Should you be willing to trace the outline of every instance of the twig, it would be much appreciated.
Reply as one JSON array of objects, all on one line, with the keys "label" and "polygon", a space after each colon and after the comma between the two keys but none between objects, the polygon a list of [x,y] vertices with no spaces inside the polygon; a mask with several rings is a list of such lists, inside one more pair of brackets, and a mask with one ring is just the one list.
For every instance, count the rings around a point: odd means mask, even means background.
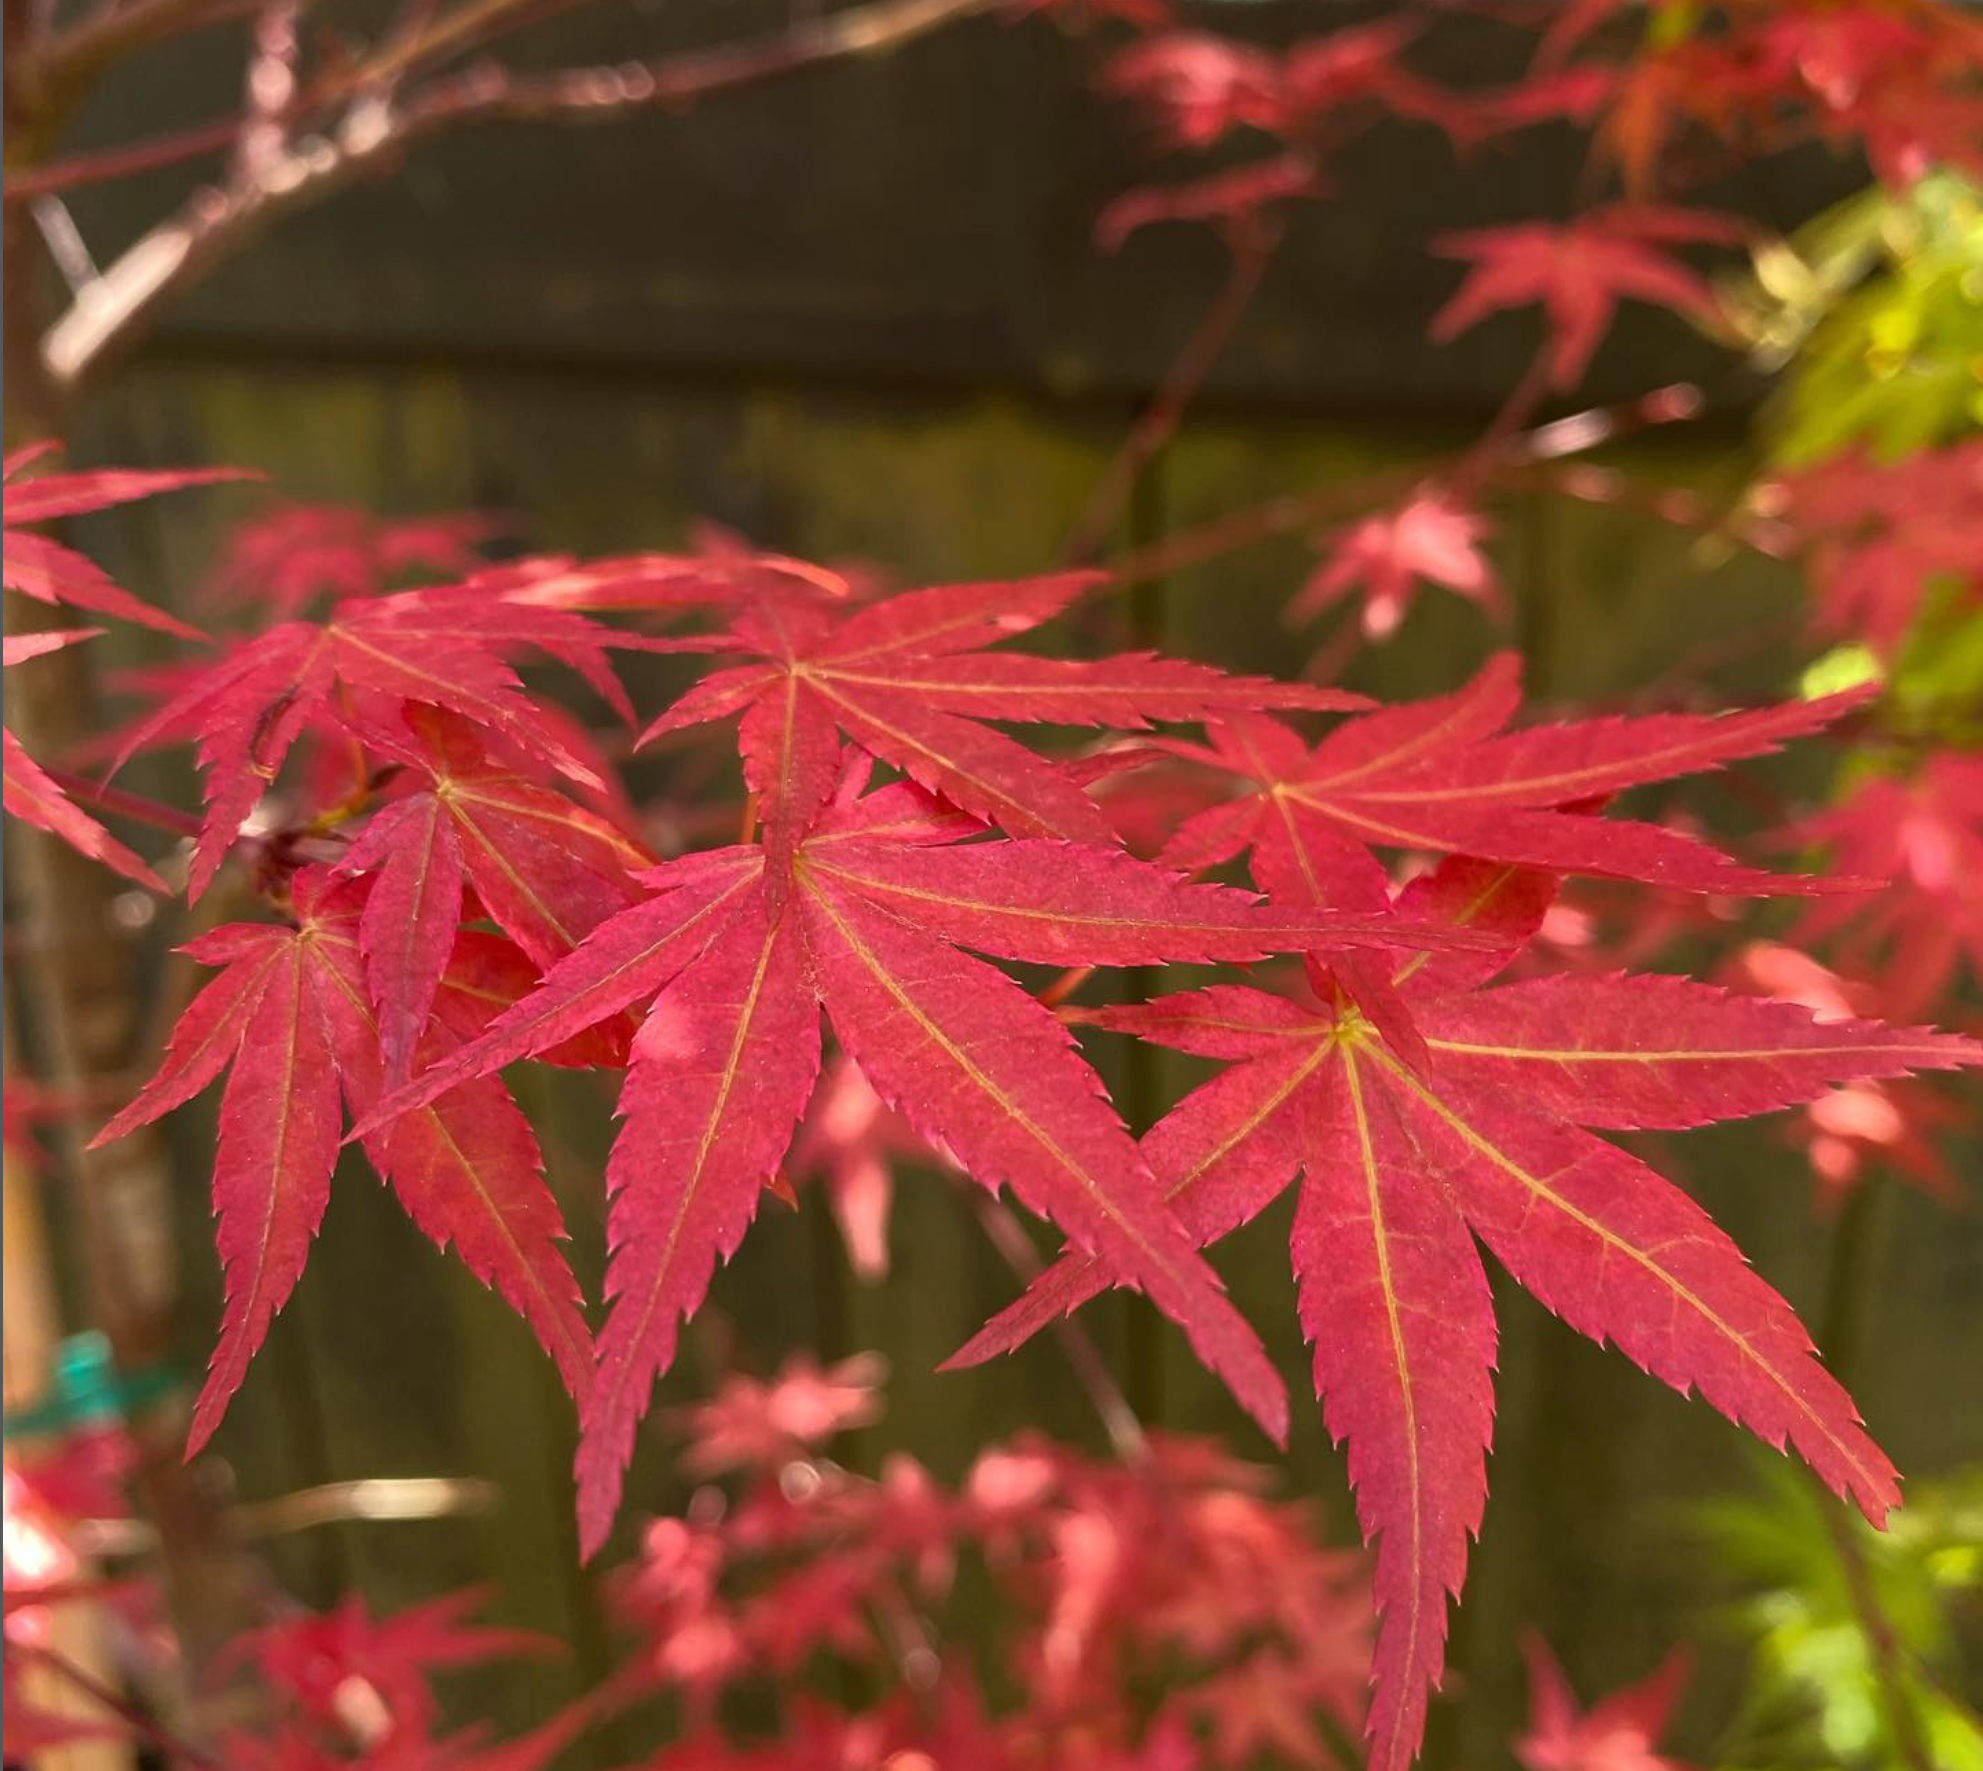
[{"label": "twig", "polygon": [[270,1537],[332,1523],[422,1521],[442,1517],[483,1517],[496,1511],[500,1496],[494,1485],[478,1478],[368,1478],[323,1484],[263,1501],[241,1503],[233,1510],[236,1526],[248,1537]]},{"label": "twig", "polygon": [[249,182],[266,182],[280,176],[280,166],[288,150],[289,116],[297,98],[302,7],[299,0],[268,0],[256,17],[244,89],[244,110],[234,151],[234,175]]},{"label": "twig", "polygon": [[[1141,1423],[1085,1330],[1069,1316],[1055,1321],[1051,1328],[1077,1378],[1088,1395],[1118,1455],[1126,1461],[1140,1461],[1148,1456],[1148,1440]],[[977,1210],[990,1240],[1024,1284],[1031,1282],[1042,1269],[1030,1242],[1008,1207],[990,1193],[977,1194]]]},{"label": "twig", "polygon": [[98,782],[87,776],[59,769],[47,770],[53,782],[72,798],[91,805],[107,813],[145,824],[183,838],[198,838],[203,823],[197,816],[138,794]]},{"label": "twig", "polygon": [[46,1667],[98,1703],[163,1754],[169,1763],[197,1768],[201,1771],[224,1771],[221,1762],[191,1742],[174,1734],[143,1708],[115,1692],[64,1655],[43,1645],[12,1644],[9,1651],[26,1660]]},{"label": "twig", "polygon": [[[1854,1617],[1869,1650],[1875,1683],[1897,1754],[1910,1771],[1936,1771],[1899,1664],[1900,1648],[1875,1589],[1862,1547],[1855,1539],[1845,1508],[1813,1475],[1819,1509],[1841,1569]],[[1836,1222],[1826,1280],[1821,1324],[1827,1361],[1842,1380],[1856,1358],[1866,1289],[1875,1270],[1873,1245],[1881,1227],[1878,1215],[1885,1194],[1877,1184],[1865,1184],[1849,1195]]]},{"label": "twig", "polygon": [[71,388],[140,327],[163,302],[192,285],[264,227],[316,202],[434,133],[464,123],[503,120],[608,121],[638,110],[684,108],[708,96],[844,58],[884,51],[989,7],[991,0],[877,0],[800,24],[767,39],[643,63],[523,75],[493,63],[477,65],[399,97],[377,88],[516,6],[520,0],[470,0],[415,41],[365,65],[351,80],[367,84],[328,130],[303,136],[256,176],[207,185],[119,256],[49,329],[42,344],[43,363],[55,384]]},{"label": "twig", "polygon": [[89,286],[97,280],[99,273],[83,237],[66,205],[55,196],[46,196],[33,203],[31,212],[51,259],[72,293]]},{"label": "twig", "polygon": [[1513,435],[1530,425],[1550,386],[1550,348],[1546,343],[1536,353],[1485,429],[1467,451],[1449,477],[1456,487],[1464,488],[1494,469]]},{"label": "twig", "polygon": [[[1424,479],[1449,474],[1468,461],[1472,446],[1397,466],[1381,468],[1345,480],[1278,496],[1132,550],[1112,563],[1117,582],[1133,583],[1165,576],[1271,538],[1378,505]],[[1642,430],[1691,419],[1704,409],[1698,390],[1687,384],[1674,384],[1616,406],[1596,407],[1505,436],[1481,468],[1481,477],[1575,454]]]},{"label": "twig", "polygon": [[1153,396],[1108,465],[1061,549],[1064,565],[1084,565],[1098,551],[1147,465],[1173,436],[1246,311],[1286,230],[1280,219],[1261,219],[1234,242],[1232,260],[1224,283],[1161,380]]},{"label": "twig", "polygon": [[30,89],[59,105],[104,69],[135,49],[211,22],[213,15],[225,16],[227,0],[134,0],[122,5],[101,5],[80,23],[51,35],[32,53],[24,78]]},{"label": "twig", "polygon": [[154,136],[121,146],[76,155],[8,177],[3,200],[10,205],[85,185],[171,166],[184,160],[223,150],[239,135],[240,119],[231,116]]}]

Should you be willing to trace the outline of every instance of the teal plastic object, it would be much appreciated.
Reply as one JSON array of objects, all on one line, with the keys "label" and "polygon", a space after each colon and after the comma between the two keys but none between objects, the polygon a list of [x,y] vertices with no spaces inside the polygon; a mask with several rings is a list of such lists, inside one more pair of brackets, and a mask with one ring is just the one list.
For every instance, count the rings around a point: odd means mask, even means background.
[{"label": "teal plastic object", "polygon": [[50,1395],[34,1407],[5,1415],[0,1425],[5,1437],[62,1434],[115,1423],[163,1397],[182,1381],[177,1368],[161,1364],[130,1373],[118,1372],[106,1337],[97,1331],[67,1337],[57,1347]]}]

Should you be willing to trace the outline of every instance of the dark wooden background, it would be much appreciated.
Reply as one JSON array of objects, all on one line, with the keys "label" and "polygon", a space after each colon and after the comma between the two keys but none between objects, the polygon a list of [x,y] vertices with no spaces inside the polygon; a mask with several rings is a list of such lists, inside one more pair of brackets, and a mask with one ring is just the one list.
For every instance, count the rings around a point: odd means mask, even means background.
[{"label": "dark wooden background", "polygon": [[[473,506],[516,512],[526,545],[600,551],[678,544],[698,516],[797,554],[873,559],[907,582],[1029,572],[1050,561],[1133,411],[1218,284],[1221,249],[1197,229],[1155,229],[1107,258],[1089,240],[1101,204],[1154,169],[1138,130],[1089,96],[1093,45],[987,19],[870,63],[833,67],[675,116],[586,130],[498,127],[435,142],[396,173],[281,227],[184,301],[84,407],[75,452],[83,462],[234,462],[267,469],[285,492],[407,513]],[[609,1638],[571,1542],[569,1408],[520,1325],[418,1237],[366,1170],[342,1172],[320,1247],[219,1441],[246,1499],[358,1475],[464,1474],[495,1481],[503,1504],[485,1520],[324,1527],[276,1546],[280,1577],[316,1602],[353,1583],[382,1605],[490,1579],[502,1614],[572,1640],[573,1662],[475,1681],[463,1701],[520,1724],[605,1665]],[[1547,131],[1460,160],[1433,131],[1383,126],[1342,157],[1336,198],[1306,211],[1198,411],[1139,492],[1120,539],[1144,539],[1265,497],[1467,440],[1527,361],[1534,323],[1508,318],[1435,352],[1422,329],[1457,273],[1422,250],[1435,230],[1568,211],[1579,187],[1579,144]],[[1456,1701],[1437,1725],[1435,1766],[1499,1767],[1524,1701],[1516,1634],[1539,1627],[1590,1688],[1638,1676],[1676,1637],[1708,1629],[1718,1579],[1679,1525],[1686,1502],[1748,1480],[1736,1432],[1506,1295],[1495,1493],[1455,1637]],[[894,1368],[887,1422],[857,1440],[860,1462],[899,1446],[954,1475],[986,1441],[1030,1423],[1093,1440],[1089,1407],[1050,1343],[976,1374],[936,1377],[933,1367],[1014,1290],[963,1195],[933,1176],[904,1176],[885,1285],[852,1281],[820,1204],[766,1208],[661,1401],[695,1395],[720,1356],[766,1370],[788,1349],[883,1350]],[[1724,557],[1630,511],[1535,498],[1507,510],[1496,545],[1535,692],[1546,701],[1618,701],[1699,666],[1730,699],[1780,692],[1792,667],[1799,586],[1782,568]],[[1983,1245],[1974,1223],[1898,1192],[1877,1213],[1850,1375],[1876,1430],[1910,1474],[1983,1457],[1983,1418],[1951,1403],[1983,1368]],[[1798,1304],[1823,1314],[1831,1246],[1800,1165],[1765,1128],[1672,1139],[1661,1152]],[[1276,620],[1309,555],[1292,541],[1263,546],[1158,585],[1140,610],[1176,649],[1258,669],[1298,670],[1311,643]],[[1642,313],[1620,327],[1591,384],[1603,396],[1698,374],[1733,418],[1617,459],[1715,494],[1741,483],[1743,372],[1675,320]],[[751,0],[591,5],[519,44],[544,64],[642,55],[775,26],[781,8]],[[1118,1300],[1087,1312],[1149,1418],[1271,1455],[1165,1328]],[[130,508],[80,525],[82,540],[142,594],[172,600],[202,572],[221,520],[253,502],[231,493]],[[239,87],[239,42],[218,32],[105,92],[91,127],[106,140],[226,109]],[[530,1078],[585,1281],[597,1296],[606,1093],[595,1084]],[[1452,687],[1496,640],[1479,615],[1433,594],[1354,682],[1390,696]],[[218,1296],[205,1199],[212,1102],[175,1121],[188,1365],[204,1357]],[[1222,1252],[1220,1264],[1299,1389],[1305,1380],[1278,1211]],[[1770,163],[1706,197],[1788,223],[1853,185],[1854,169],[1807,156]],[[1523,39],[1487,21],[1454,18],[1420,46],[1426,73],[1463,84],[1511,74]],[[1343,1472],[1312,1411],[1300,1410],[1283,1480],[1349,1531]],[[176,186],[164,175],[76,205],[100,259],[129,239]],[[1370,12],[1319,1],[1204,7],[1206,23],[1280,39]],[[680,1500],[665,1432],[648,1434],[630,1489],[633,1514]],[[1701,1753],[1731,1699],[1733,1667],[1711,1656],[1686,1715]],[[1688,801],[1731,831],[1756,819],[1738,794],[1709,784]],[[1823,783],[1828,759],[1814,754],[1758,772],[1780,785]],[[177,757],[145,766],[144,787],[185,792]]]}]

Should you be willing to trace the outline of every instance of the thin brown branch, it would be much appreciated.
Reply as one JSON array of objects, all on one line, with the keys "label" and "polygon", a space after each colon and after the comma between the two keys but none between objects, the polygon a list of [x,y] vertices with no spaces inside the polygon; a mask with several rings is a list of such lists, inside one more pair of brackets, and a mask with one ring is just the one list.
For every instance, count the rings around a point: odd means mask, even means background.
[{"label": "thin brown branch", "polygon": [[1111,568],[1118,582],[1135,583],[1160,578],[1271,538],[1360,513],[1398,496],[1422,480],[1452,474],[1471,462],[1475,483],[1490,482],[1509,471],[1564,458],[1641,431],[1697,417],[1705,409],[1698,390],[1687,384],[1673,384],[1619,405],[1593,408],[1502,435],[1490,452],[1480,452],[1479,441],[1465,448],[1271,498],[1190,529],[1177,531],[1115,560]]},{"label": "thin brown branch", "polygon": [[163,168],[227,148],[240,134],[240,118],[231,116],[169,132],[117,147],[74,155],[9,178],[3,195],[9,206],[75,188]]},{"label": "thin brown branch", "polygon": [[[887,51],[946,24],[988,9],[993,0],[872,0],[795,26],[769,39],[645,63],[522,76],[492,62],[435,80],[411,93],[360,92],[330,129],[303,137],[258,176],[208,185],[121,254],[49,329],[41,346],[44,365],[57,386],[72,387],[143,326],[160,307],[230,257],[269,224],[318,202],[432,134],[462,124],[499,120],[608,121],[642,109],[683,109],[706,97],[840,59]],[[467,13],[486,21],[518,0],[475,0],[442,19],[416,43],[360,70],[367,81],[388,77],[454,39]]]},{"label": "thin brown branch", "polygon": [[1102,475],[1061,550],[1063,564],[1084,565],[1098,552],[1147,465],[1174,435],[1247,310],[1286,230],[1280,219],[1262,217],[1234,242],[1227,278],[1158,385],[1157,390]]},{"label": "thin brown branch", "polygon": [[255,18],[244,88],[244,111],[234,149],[234,175],[248,182],[262,182],[278,177],[288,150],[289,120],[298,96],[298,69],[301,51],[302,0],[267,0]]},{"label": "thin brown branch", "polygon": [[16,1643],[10,1651],[51,1671],[95,1702],[165,1756],[169,1763],[202,1771],[223,1771],[221,1762],[191,1742],[173,1734],[144,1709],[115,1692],[64,1655],[46,1646]]},{"label": "thin brown branch", "polygon": [[1829,1492],[1822,1493],[1818,1500],[1844,1579],[1854,1616],[1871,1658],[1875,1684],[1896,1754],[1908,1771],[1936,1771],[1923,1728],[1902,1664],[1904,1652],[1874,1586],[1871,1570],[1855,1535],[1851,1518]]},{"label": "thin brown branch", "polygon": [[105,69],[137,49],[232,15],[227,0],[127,0],[121,4],[103,4],[79,23],[50,35],[32,56],[25,77],[30,89],[44,101],[63,106]]},{"label": "thin brown branch", "polygon": [[[1070,1316],[1054,1322],[1051,1330],[1097,1413],[1117,1454],[1126,1461],[1139,1461],[1148,1456],[1148,1440],[1140,1420],[1083,1327]],[[980,1219],[991,1242],[1024,1284],[1038,1276],[1042,1268],[1030,1241],[1008,1207],[991,1194],[981,1193],[975,1198]]]},{"label": "thin brown branch", "polygon": [[198,838],[203,823],[198,816],[141,795],[101,783],[82,774],[56,769],[47,771],[53,781],[72,798],[109,814],[142,823],[182,838]]}]

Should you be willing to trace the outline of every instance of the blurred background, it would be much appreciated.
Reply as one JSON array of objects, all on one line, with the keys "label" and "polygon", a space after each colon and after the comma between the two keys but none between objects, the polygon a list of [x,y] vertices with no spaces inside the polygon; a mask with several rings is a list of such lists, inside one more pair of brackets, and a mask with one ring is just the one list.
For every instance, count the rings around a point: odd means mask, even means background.
[{"label": "blurred background", "polygon": [[[1151,225],[1105,251],[1095,225],[1113,198],[1167,175],[1170,151],[1096,83],[1115,36],[1080,19],[979,14],[870,54],[595,125],[511,122],[440,132],[256,235],[158,307],[126,350],[92,368],[65,425],[72,465],[248,465],[286,496],[403,516],[481,510],[499,519],[493,552],[681,550],[710,522],[766,549],[872,569],[901,584],[1028,574],[1053,562],[1128,430],[1227,278],[1231,255],[1214,227]],[[569,1403],[520,1322],[423,1240],[361,1162],[346,1164],[313,1262],[216,1443],[242,1504],[354,1478],[442,1476],[492,1484],[493,1507],[428,1521],[315,1523],[267,1541],[281,1584],[318,1605],[355,1586],[381,1607],[487,1579],[498,1615],[570,1640],[573,1659],[471,1678],[464,1709],[519,1725],[598,1677],[612,1656],[594,1585],[572,1555]],[[1467,446],[1490,421],[1534,353],[1534,315],[1501,315],[1444,347],[1425,335],[1461,268],[1424,250],[1433,233],[1574,213],[1589,199],[1588,136],[1562,124],[1458,148],[1437,128],[1381,120],[1333,157],[1326,196],[1290,206],[1287,235],[1186,417],[1114,518],[1104,557],[1287,494]],[[1585,1691],[1625,1684],[1683,1637],[1709,1640],[1740,1588],[1691,1510],[1708,1498],[1767,1493],[1735,1430],[1565,1330],[1496,1275],[1504,1345],[1491,1503],[1453,1645],[1458,1701],[1436,1724],[1432,1765],[1499,1767],[1528,1704],[1518,1632],[1541,1630]],[[1801,571],[1626,494],[1599,501],[1544,483],[1500,497],[1488,552],[1510,595],[1505,627],[1460,598],[1423,595],[1390,643],[1342,648],[1347,684],[1392,699],[1453,689],[1499,644],[1519,649],[1538,709],[1721,705],[1789,693],[1812,654]],[[988,1442],[1030,1425],[1099,1446],[1094,1409],[1051,1340],[972,1373],[934,1370],[1018,1285],[956,1182],[909,1165],[898,1177],[886,1275],[857,1277],[814,1188],[795,1212],[769,1202],[661,1394],[679,1405],[731,1367],[767,1373],[792,1349],[887,1356],[888,1411],[843,1447],[859,1468],[900,1447],[954,1478]],[[1657,1154],[1801,1310],[1904,1473],[1933,1479],[1983,1462],[1983,1236],[1970,1209],[1887,1180],[1827,1208],[1781,1126],[1767,1122],[1658,1141]],[[1707,415],[1596,449],[1589,461],[1720,510],[1740,495],[1788,420],[1762,360],[1655,309],[1627,308],[1565,414],[1691,382]],[[1111,595],[1084,634],[1292,676],[1318,643],[1280,618],[1316,555],[1302,528]],[[777,34],[791,0],[606,1],[556,10],[503,47],[513,67],[611,64]],[[212,1097],[168,1122],[170,1186],[128,1189],[184,1374],[202,1365],[220,1295],[206,1197]],[[144,138],[239,105],[239,31],[186,35],[111,72],[74,126],[67,151]],[[260,491],[230,488],[84,517],[73,538],[122,583],[179,609]],[[1110,1297],[1085,1313],[1142,1419],[1273,1456],[1178,1338],[1141,1305]],[[601,1274],[605,1083],[527,1077],[588,1296]],[[1865,165],[1815,144],[1710,172],[1688,199],[1794,231],[1866,187]],[[1816,746],[1646,801],[1700,820],[1749,856],[1786,807],[1825,794],[1838,757]],[[1410,59],[1426,80],[1468,90],[1516,80],[1534,36],[1480,11],[1430,12]],[[1225,1248],[1220,1266],[1302,1396],[1307,1365],[1287,1300],[1287,1200]],[[67,192],[66,214],[97,264],[110,263],[183,196],[179,166]],[[1269,44],[1391,13],[1387,7],[1229,0],[1184,9],[1189,23]],[[1343,1471],[1313,1409],[1300,1407],[1281,1481],[1355,1541]],[[182,917],[136,893],[119,899],[157,1000],[185,990]],[[648,1434],[628,1492],[632,1514],[677,1507],[688,1492],[659,1431]],[[1740,1666],[1711,1652],[1697,1671],[1684,1748],[1734,1705]],[[635,793],[660,796],[650,839],[676,847],[666,756],[633,767]],[[66,1197],[44,1187],[60,1287],[80,1296]],[[1165,1073],[1115,1073],[1119,1100],[1148,1119],[1170,1098]],[[190,804],[183,756],[138,764],[132,787]],[[687,678],[665,659],[630,672],[645,712]],[[1684,928],[1655,963],[1678,970],[1728,937]],[[105,644],[125,670],[173,655],[130,629]],[[367,29],[357,4],[309,15],[327,43]]]}]

